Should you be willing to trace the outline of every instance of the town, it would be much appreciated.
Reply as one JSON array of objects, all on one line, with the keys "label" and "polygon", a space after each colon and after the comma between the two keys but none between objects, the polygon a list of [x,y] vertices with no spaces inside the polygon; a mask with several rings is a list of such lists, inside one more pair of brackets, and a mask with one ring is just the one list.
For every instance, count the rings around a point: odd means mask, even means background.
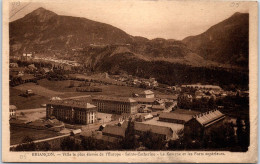
[{"label": "town", "polygon": [[182,84],[172,86],[158,82],[155,77],[144,78],[131,75],[125,72],[121,72],[113,74],[106,72],[95,72],[87,71],[82,64],[72,60],[66,60],[38,57],[37,53],[29,52],[10,58],[9,70],[10,98],[10,132],[11,142],[10,151],[57,151],[62,150],[66,151],[91,150],[208,150],[247,151],[249,143],[249,91],[236,89],[226,90],[215,84]]}]

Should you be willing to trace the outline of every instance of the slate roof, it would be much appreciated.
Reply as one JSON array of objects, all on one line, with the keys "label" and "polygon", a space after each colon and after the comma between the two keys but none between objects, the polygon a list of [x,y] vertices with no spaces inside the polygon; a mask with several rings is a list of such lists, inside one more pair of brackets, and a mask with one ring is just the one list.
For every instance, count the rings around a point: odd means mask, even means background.
[{"label": "slate roof", "polygon": [[106,125],[103,130],[102,132],[103,134],[106,133],[117,136],[125,137],[125,128],[117,126],[107,125]]},{"label": "slate roof", "polygon": [[169,138],[172,138],[173,134],[173,132],[171,128],[167,127],[154,125],[148,124],[146,124],[135,122],[135,130],[144,132],[148,131],[152,131],[150,132],[157,134],[165,135]]},{"label": "slate roof", "polygon": [[152,109],[156,109],[163,110],[165,109],[165,107],[161,105],[154,105],[153,104]]},{"label": "slate roof", "polygon": [[139,93],[142,94],[146,94],[144,95],[154,94],[154,92],[150,90],[146,90]]},{"label": "slate roof", "polygon": [[11,110],[16,110],[18,108],[14,105],[10,105],[9,108]]},{"label": "slate roof", "polygon": [[168,119],[179,120],[187,122],[188,121],[192,119],[192,116],[187,114],[182,114],[171,112],[168,113],[164,112],[165,113],[161,113],[159,117],[159,118]]},{"label": "slate roof", "polygon": [[83,101],[69,100],[52,100],[47,104],[53,105],[57,105],[66,106],[78,108],[85,109],[91,109],[96,107],[96,106],[89,103],[81,102]]},{"label": "slate roof", "polygon": [[122,102],[126,102],[133,103],[137,101],[131,98],[125,97],[118,97],[104,96],[95,96],[97,97],[93,97],[92,100],[100,100],[109,101]]},{"label": "slate roof", "polygon": [[194,115],[195,118],[201,125],[206,127],[214,123],[219,120],[223,119],[226,116],[218,110],[213,110],[211,111],[210,111],[196,115],[195,117]]},{"label": "slate roof", "polygon": [[137,98],[133,98],[135,101],[140,102],[152,103],[157,99],[155,98],[145,98],[139,97]]},{"label": "slate roof", "polygon": [[170,113],[175,113],[182,114],[193,115],[191,116],[196,115],[201,113],[201,112],[193,110],[181,109],[177,109],[172,112]]},{"label": "slate roof", "polygon": [[177,100],[178,96],[179,95],[157,95],[156,97],[163,99],[168,99]]}]

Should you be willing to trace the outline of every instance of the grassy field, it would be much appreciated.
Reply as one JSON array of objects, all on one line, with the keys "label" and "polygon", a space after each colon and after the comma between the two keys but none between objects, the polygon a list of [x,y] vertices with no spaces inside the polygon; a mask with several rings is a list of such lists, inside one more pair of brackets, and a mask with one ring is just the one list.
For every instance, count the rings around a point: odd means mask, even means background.
[{"label": "grassy field", "polygon": [[36,140],[48,138],[53,137],[61,135],[58,133],[46,130],[39,130],[27,128],[17,127],[11,126],[10,129],[10,137],[11,145],[17,144],[21,143],[23,139],[27,136],[28,136],[34,140]]},{"label": "grassy field", "polygon": [[40,108],[42,103],[43,104],[44,104],[48,102],[49,98],[44,96],[36,95],[30,97],[26,97],[18,96],[23,93],[25,93],[17,89],[11,88],[10,89],[10,104],[16,106],[18,110],[21,109],[27,109]]},{"label": "grassy field", "polygon": [[[46,104],[49,100],[52,97],[56,97],[67,98],[80,96],[95,95],[107,95],[121,97],[131,97],[133,92],[134,93],[138,93],[145,90],[145,89],[133,87],[124,86],[110,85],[103,85],[97,86],[102,89],[102,92],[76,92],[76,87],[82,82],[76,81],[74,81],[74,86],[76,86],[71,88],[67,87],[70,85],[70,80],[60,81],[50,81],[46,79],[38,80],[39,86],[34,83],[28,83],[24,84],[14,87],[10,87],[10,104],[17,106],[18,110],[23,109],[29,109],[40,108],[42,104]],[[18,96],[23,93],[28,89],[32,89],[35,94],[36,95],[34,95],[30,97],[26,97]],[[154,91],[156,95],[157,94],[163,94],[158,91]],[[86,101],[89,101],[89,98],[85,98]]]},{"label": "grassy field", "polygon": [[63,92],[59,92],[52,90],[49,89],[40,85],[36,85],[35,83],[27,83],[20,85],[13,88],[19,90],[25,93],[25,91],[30,89],[37,95],[48,97],[50,97],[50,98],[54,96],[60,96],[64,94]]},{"label": "grassy field", "polygon": [[[18,109],[18,110],[25,109],[29,109],[40,108],[42,104],[46,104],[52,96],[53,97],[59,97],[64,98],[76,96],[86,95],[86,93],[81,92],[77,92],[76,93],[75,88],[69,88],[68,89],[67,84],[69,84],[69,81],[58,81],[60,82],[54,81],[49,81],[45,79],[39,81],[39,86],[34,83],[28,83],[24,84],[14,87],[10,87],[10,103],[11,105],[15,105]],[[36,94],[34,95],[29,97],[25,97],[19,96],[29,89],[31,89]]]},{"label": "grassy field", "polygon": [[81,83],[83,82],[80,81],[72,81],[74,82],[74,86],[76,86],[73,88],[69,88],[70,82],[72,80],[58,81],[50,81],[46,79],[43,79],[38,81],[39,85],[50,90],[52,90],[58,92],[75,92],[75,88],[76,87],[80,84]]}]

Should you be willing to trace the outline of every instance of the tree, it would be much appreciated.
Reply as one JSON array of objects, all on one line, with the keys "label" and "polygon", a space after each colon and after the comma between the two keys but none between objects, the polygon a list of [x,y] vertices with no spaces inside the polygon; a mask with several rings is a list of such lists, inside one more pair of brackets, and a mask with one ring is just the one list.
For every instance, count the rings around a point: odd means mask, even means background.
[{"label": "tree", "polygon": [[74,138],[70,137],[65,137],[67,138],[63,139],[60,146],[63,151],[75,151],[80,150],[80,145],[77,143],[76,143]]},{"label": "tree", "polygon": [[143,143],[141,144],[147,148],[147,149],[152,150],[164,150],[166,147],[166,142],[163,136],[162,135],[158,135],[151,132],[152,131],[146,131],[148,132],[144,132],[140,137],[140,141]]},{"label": "tree", "polygon": [[38,149],[41,151],[50,151],[51,149],[51,145],[47,142],[43,142],[42,144]]},{"label": "tree", "polygon": [[243,134],[243,128],[242,121],[240,117],[238,117],[236,121],[237,131],[236,132],[237,136],[238,144],[242,144],[243,141],[242,140],[243,136],[242,138]]},{"label": "tree", "polygon": [[31,138],[28,136],[27,136],[22,140],[22,144],[20,144],[14,149],[17,151],[34,151],[36,150],[36,146],[32,139],[33,138]]},{"label": "tree", "polygon": [[208,108],[210,109],[214,109],[216,107],[216,103],[213,97],[211,97],[208,102]]},{"label": "tree", "polygon": [[97,144],[98,146],[96,139],[95,139],[91,136],[87,137],[83,137],[82,136],[81,145],[84,149],[85,150],[97,150]]},{"label": "tree", "polygon": [[125,137],[122,139],[121,144],[123,149],[134,149],[138,147],[138,143],[135,135],[134,122],[135,121],[132,121],[131,117],[128,122],[128,125],[125,132]]}]

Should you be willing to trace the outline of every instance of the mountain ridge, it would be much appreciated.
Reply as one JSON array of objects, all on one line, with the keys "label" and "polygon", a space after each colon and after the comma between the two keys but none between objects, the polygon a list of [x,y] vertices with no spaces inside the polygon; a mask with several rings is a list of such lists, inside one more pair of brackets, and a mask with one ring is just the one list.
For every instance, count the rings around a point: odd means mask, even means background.
[{"label": "mountain ridge", "polygon": [[212,26],[207,30],[199,35],[191,36],[187,37],[182,40],[190,49],[201,56],[207,60],[212,60],[218,62],[236,65],[244,67],[248,67],[248,63],[249,39],[248,41],[249,35],[249,13],[242,13],[236,12],[230,17],[224,20],[217,24]]},{"label": "mountain ridge", "polygon": [[[213,57],[209,58],[196,49],[198,43],[190,41],[190,38],[199,37],[215,26],[213,26],[200,35],[188,37],[181,41],[173,39],[155,38],[151,40],[141,36],[133,36],[118,28],[108,24],[80,17],[76,17],[59,15],[51,11],[45,9],[41,7],[35,10],[21,18],[10,23],[10,55],[18,55],[27,52],[33,52],[37,54],[48,55],[64,58],[74,58],[74,56],[79,56],[83,58],[89,59],[100,55],[99,60],[103,56],[99,54],[106,53],[110,54],[130,53],[139,60],[154,61],[169,61],[173,63],[179,63],[196,66],[228,66],[216,60]],[[87,51],[84,53],[77,53],[70,51],[73,49],[82,48],[89,49],[91,45],[95,46],[95,51]],[[122,48],[114,49],[104,49],[104,47],[109,45],[115,45]],[[93,65],[93,63],[88,63],[93,60],[89,60],[83,61],[76,57],[76,59],[88,65]],[[240,15],[238,12],[233,15]],[[98,61],[93,62],[97,63]]]}]

